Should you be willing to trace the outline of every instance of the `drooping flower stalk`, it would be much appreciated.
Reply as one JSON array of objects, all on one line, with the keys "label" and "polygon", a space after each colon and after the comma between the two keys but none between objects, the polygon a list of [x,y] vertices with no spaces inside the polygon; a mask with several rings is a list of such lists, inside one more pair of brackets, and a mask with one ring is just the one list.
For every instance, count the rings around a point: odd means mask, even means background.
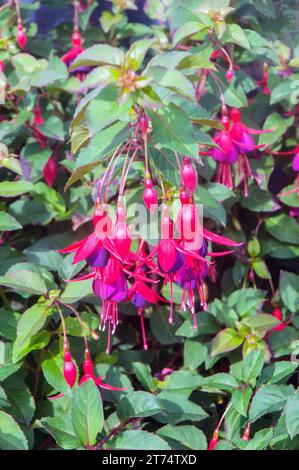
[{"label": "drooping flower stalk", "polygon": [[17,25],[18,29],[17,36],[16,41],[17,39],[17,43],[22,50],[25,48],[27,41],[27,37],[23,27],[22,19],[20,9],[19,0],[14,0],[16,13],[17,17]]}]

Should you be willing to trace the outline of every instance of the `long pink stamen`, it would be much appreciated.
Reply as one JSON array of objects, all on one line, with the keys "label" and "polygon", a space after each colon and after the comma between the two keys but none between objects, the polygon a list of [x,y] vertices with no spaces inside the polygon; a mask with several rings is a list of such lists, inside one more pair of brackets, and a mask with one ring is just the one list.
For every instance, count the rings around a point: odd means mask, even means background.
[{"label": "long pink stamen", "polygon": [[142,308],[138,308],[138,314],[140,317],[141,327],[143,343],[143,348],[144,350],[148,350],[148,344],[147,344],[145,328],[144,323],[143,312]]},{"label": "long pink stamen", "polygon": [[172,324],[173,322],[173,283],[171,279],[170,284],[170,311],[169,320],[169,324]]}]

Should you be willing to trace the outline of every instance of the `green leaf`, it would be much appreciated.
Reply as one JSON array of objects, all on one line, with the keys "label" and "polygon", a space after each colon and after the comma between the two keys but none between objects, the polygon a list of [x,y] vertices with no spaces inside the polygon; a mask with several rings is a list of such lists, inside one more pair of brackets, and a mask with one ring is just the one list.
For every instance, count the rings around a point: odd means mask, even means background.
[{"label": "green leaf", "polygon": [[208,354],[208,350],[207,346],[198,341],[190,340],[185,340],[184,345],[184,367],[189,369],[194,370],[202,364],[205,360]]},{"label": "green leaf", "polygon": [[115,47],[110,46],[107,44],[99,44],[86,49],[83,53],[80,54],[72,64],[71,68],[69,69],[74,70],[79,67],[84,66],[111,65],[122,66],[125,56],[123,52],[119,49]]},{"label": "green leaf", "polygon": [[166,442],[161,438],[153,434],[146,431],[138,430],[128,430],[119,434],[115,440],[112,445],[114,449],[131,450],[170,450],[170,448]]},{"label": "green leaf", "polygon": [[4,181],[0,183],[0,197],[14,197],[19,196],[32,190],[33,186],[31,182],[23,180],[18,180],[20,181]]},{"label": "green leaf", "polygon": [[82,164],[85,167],[90,164],[98,163],[102,160],[109,154],[115,150],[115,148],[124,143],[124,142],[132,132],[128,127],[127,123],[121,122],[117,122],[113,124],[95,135],[91,140],[88,146],[82,149],[79,154],[78,158],[76,162],[76,168],[79,168]]},{"label": "green leaf", "polygon": [[0,231],[10,231],[17,230],[22,228],[22,225],[13,217],[9,214],[3,211],[1,211],[0,214]]},{"label": "green leaf", "polygon": [[235,24],[227,24],[226,30],[222,38],[223,43],[228,42],[233,42],[238,45],[246,49],[251,49],[250,44],[247,38],[245,33],[239,25]]},{"label": "green leaf", "polygon": [[17,371],[19,370],[22,364],[23,363],[13,364],[1,364],[0,362],[0,382],[4,380],[8,377],[12,375]]},{"label": "green leaf", "polygon": [[195,195],[194,195],[196,203],[203,205],[203,212],[204,216],[210,218],[218,223],[220,223],[224,226],[226,223],[226,212],[222,204],[212,195],[210,191],[201,186],[195,191]]},{"label": "green leaf", "polygon": [[280,323],[274,316],[269,314],[259,313],[243,320],[242,323],[246,325],[252,330],[256,332],[265,332],[272,329]]},{"label": "green leaf", "polygon": [[162,408],[156,395],[141,391],[136,391],[131,394],[126,396],[122,398],[117,407],[117,412],[121,420],[124,421],[131,417],[146,417],[155,415],[162,411]]},{"label": "green leaf", "polygon": [[177,95],[173,95],[171,98],[171,102],[172,102],[182,109],[188,115],[191,120],[197,124],[206,125],[218,129],[222,129],[222,124],[218,120],[214,119],[212,115],[207,112],[202,106],[187,99],[181,96]]},{"label": "green leaf", "polygon": [[252,388],[248,387],[244,390],[235,390],[232,394],[231,400],[233,406],[237,412],[246,417],[249,404],[252,393]]},{"label": "green leaf", "polygon": [[273,429],[264,429],[254,434],[253,439],[250,439],[246,446],[245,450],[264,450],[270,443],[273,437]]},{"label": "green leaf", "polygon": [[151,317],[150,322],[151,330],[156,338],[158,339],[160,343],[165,344],[172,344],[180,342],[179,338],[175,336],[173,329],[168,320],[169,316],[169,312],[168,309],[161,307],[154,309],[153,315]]},{"label": "green leaf", "polygon": [[17,338],[14,344],[13,351],[13,359],[15,363],[23,356],[26,349],[30,344],[32,339],[43,327],[48,317],[52,314],[52,310],[50,302],[45,302],[43,303],[35,304],[24,312],[21,316],[17,326]]},{"label": "green leaf", "polygon": [[153,78],[159,86],[167,88],[176,92],[192,100],[195,100],[195,94],[194,89],[191,83],[182,73],[177,70],[173,69],[168,69],[164,67],[160,66],[156,66],[149,69],[149,76]]},{"label": "green leaf", "polygon": [[156,382],[154,378],[151,374],[151,369],[149,365],[148,364],[144,364],[140,362],[134,362],[133,365],[134,372],[136,376],[137,379],[144,388],[152,392],[156,390]]},{"label": "green leaf", "polygon": [[262,350],[258,349],[249,353],[245,358],[242,363],[243,379],[246,383],[250,383],[252,380],[257,378],[260,374],[263,368],[264,362],[265,360],[264,355]]},{"label": "green leaf", "polygon": [[180,390],[189,393],[193,390],[201,386],[202,382],[202,377],[195,372],[188,371],[182,370],[178,370],[180,371],[175,371],[166,377],[163,386],[163,391],[176,391]]},{"label": "green leaf", "polygon": [[135,41],[131,46],[126,54],[125,59],[125,66],[129,69],[138,70],[140,67],[149,48],[153,45],[156,40],[154,39],[140,39],[142,40]]},{"label": "green leaf", "polygon": [[156,112],[152,111],[147,111],[150,117],[152,122],[153,131],[152,140],[154,144],[161,148],[165,147],[178,153],[198,159],[198,141],[194,136],[192,127],[187,116],[181,109],[171,103],[168,107],[164,107]]},{"label": "green leaf", "polygon": [[90,379],[74,390],[74,394],[72,402],[71,417],[74,430],[77,437],[83,446],[90,446],[95,444],[97,435],[102,429],[104,423],[103,408],[100,393],[94,382]]},{"label": "green leaf", "polygon": [[9,406],[3,407],[5,411],[9,413],[19,422],[29,425],[33,417],[35,410],[35,405],[34,400],[29,390],[23,381],[16,377],[12,377],[7,379],[3,384],[9,402]]},{"label": "green leaf", "polygon": [[0,448],[3,450],[28,450],[28,443],[22,431],[19,426],[13,418],[8,414],[0,410]]},{"label": "green leaf", "polygon": [[284,361],[279,361],[272,364],[264,369],[258,381],[258,385],[267,383],[268,384],[273,384],[278,383],[282,381],[286,382],[289,377],[293,374],[298,367],[298,364],[294,362]]},{"label": "green leaf", "polygon": [[253,422],[265,414],[270,413],[281,410],[285,405],[288,398],[292,395],[293,391],[293,387],[285,385],[264,385],[255,394],[251,403],[249,415],[250,421]]},{"label": "green leaf", "polygon": [[43,418],[41,421],[42,426],[51,434],[57,443],[60,448],[67,449],[73,449],[81,447],[80,442],[75,434],[72,422],[70,413],[66,413],[60,416]]},{"label": "green leaf", "polygon": [[286,131],[293,123],[294,119],[293,117],[285,118],[278,113],[275,112],[268,116],[264,124],[263,129],[271,129],[271,132],[266,133],[260,135],[258,143],[260,145],[264,144],[267,146],[269,146],[276,142]]},{"label": "green leaf", "polygon": [[73,283],[67,283],[66,287],[61,296],[61,300],[66,303],[74,303],[86,297],[89,297],[93,295],[92,286],[92,280],[83,280],[85,281],[81,281]]},{"label": "green leaf", "polygon": [[234,309],[238,315],[242,318],[255,314],[257,310],[261,307],[264,301],[265,297],[265,293],[261,290],[250,288],[241,289],[237,290],[230,295],[227,301],[227,306]]},{"label": "green leaf", "polygon": [[193,34],[198,33],[203,26],[199,21],[187,21],[182,24],[175,32],[173,39],[173,44],[174,46],[183,39],[193,35]]},{"label": "green leaf", "polygon": [[280,280],[279,284],[281,296],[284,303],[287,308],[292,312],[296,313],[299,308],[299,276],[293,273],[288,272],[284,271],[281,271],[280,276]]},{"label": "green leaf", "polygon": [[252,268],[257,275],[259,277],[262,279],[271,279],[271,275],[265,262],[261,259],[256,259],[252,261]]},{"label": "green leaf", "polygon": [[[177,445],[178,442],[188,449],[195,450],[207,450],[207,441],[205,436],[203,432],[194,426],[190,425],[186,425],[176,426],[168,425],[161,428],[157,431],[157,434],[168,441],[173,442],[174,440],[174,445]],[[173,447],[174,449],[177,447]]]},{"label": "green leaf", "polygon": [[217,373],[215,374],[207,377],[203,379],[201,386],[201,388],[211,390],[209,389],[216,390],[227,390],[231,391],[237,388],[239,385],[236,379],[232,376],[226,373]]},{"label": "green leaf", "polygon": [[288,399],[285,407],[286,421],[286,426],[289,434],[292,439],[293,439],[295,435],[299,434],[299,395],[297,392],[295,395],[289,398]]},{"label": "green leaf", "polygon": [[3,276],[0,276],[0,284],[14,289],[24,291],[33,294],[41,295],[47,293],[47,287],[45,282],[38,271],[38,269],[33,266],[26,263],[18,263],[10,268]]},{"label": "green leaf", "polygon": [[172,424],[174,425],[180,422],[189,421],[193,421],[197,422],[207,418],[207,414],[202,407],[194,403],[186,398],[181,391],[164,391],[159,394],[159,401],[163,408],[163,414],[155,416],[155,420],[156,420],[164,424]]},{"label": "green leaf", "polygon": [[[276,216],[270,217],[265,221],[265,227],[268,233],[269,233],[275,238],[280,241],[286,243],[299,245],[299,226],[296,220],[290,217],[285,214],[280,214]],[[281,228],[285,228],[282,230]]]},{"label": "green leaf", "polygon": [[41,126],[39,126],[39,128],[43,134],[47,137],[60,141],[64,141],[64,132],[63,123],[57,116],[53,115],[51,116],[45,120],[45,123]]},{"label": "green leaf", "polygon": [[32,86],[41,88],[47,86],[52,83],[58,80],[66,80],[68,76],[67,68],[65,64],[61,61],[59,57],[53,57],[50,58],[49,62],[46,68],[42,70],[38,69],[34,71],[30,76]]},{"label": "green leaf", "polygon": [[220,354],[234,350],[242,344],[243,340],[235,330],[231,328],[226,328],[218,333],[215,338],[214,337],[212,341],[211,356],[213,357]]},{"label": "green leaf", "polygon": [[272,212],[278,209],[278,206],[271,194],[267,191],[264,191],[256,185],[249,185],[249,197],[241,196],[241,206],[254,212]]},{"label": "green leaf", "polygon": [[271,92],[270,99],[270,103],[271,105],[279,102],[285,99],[289,99],[292,92],[294,92],[293,84],[294,82],[290,80],[284,80],[281,82],[276,86],[275,86]]},{"label": "green leaf", "polygon": [[15,340],[16,336],[16,333],[17,323],[20,317],[20,314],[16,312],[2,309],[0,311],[0,335],[7,339],[11,340]]}]

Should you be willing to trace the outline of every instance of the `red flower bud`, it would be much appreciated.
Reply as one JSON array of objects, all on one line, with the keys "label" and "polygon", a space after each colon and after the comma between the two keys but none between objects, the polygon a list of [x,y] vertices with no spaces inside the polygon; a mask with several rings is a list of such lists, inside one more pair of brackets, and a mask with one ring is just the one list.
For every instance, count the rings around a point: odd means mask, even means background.
[{"label": "red flower bud", "polygon": [[41,109],[39,105],[36,105],[33,110],[34,114],[34,124],[38,125],[42,125],[44,124],[44,120],[41,114]]},{"label": "red flower bud", "polygon": [[145,182],[145,189],[143,195],[143,200],[145,205],[150,212],[154,212],[158,203],[158,198],[156,190],[153,188],[153,184],[151,179],[146,179]]},{"label": "red flower bud", "polygon": [[23,49],[24,49],[27,42],[27,38],[26,34],[23,30],[23,27],[21,23],[18,24],[17,42],[20,48]]},{"label": "red flower bud", "polygon": [[184,186],[183,186],[180,191],[180,201],[182,205],[190,203],[192,199]]},{"label": "red flower bud", "polygon": [[185,187],[193,194],[197,183],[197,174],[193,166],[192,166],[190,158],[184,157],[183,165],[181,171],[181,175],[182,181]]},{"label": "red flower bud", "polygon": [[46,182],[49,186],[53,186],[56,180],[58,167],[56,161],[53,157],[50,157],[47,162],[44,168],[43,169],[43,176]]},{"label": "red flower bud", "polygon": [[71,353],[67,350],[65,350],[64,355],[64,359],[63,374],[66,381],[70,387],[71,388],[73,387],[76,381],[77,371],[76,372],[76,367],[72,360]]},{"label": "red flower bud", "polygon": [[275,327],[271,330],[272,332],[276,331],[280,331],[284,329],[286,326],[286,325],[282,320],[282,313],[280,309],[281,308],[275,308],[272,313],[272,315],[280,321],[281,323]]},{"label": "red flower bud", "polygon": [[226,73],[226,78],[229,83],[233,78],[234,76],[234,71],[232,67],[229,67],[229,68]]},{"label": "red flower bud", "polygon": [[208,450],[211,451],[209,450],[214,450],[215,446],[218,444],[219,440],[219,434],[218,430],[215,430],[215,431],[212,438],[209,443]]},{"label": "red flower bud", "polygon": [[272,313],[272,315],[276,318],[281,321],[282,319],[282,310],[281,312],[280,308],[275,308]]},{"label": "red flower bud", "polygon": [[244,433],[242,437],[242,440],[247,441],[251,440],[250,439],[250,423],[248,423],[244,431]]},{"label": "red flower bud", "polygon": [[91,359],[90,354],[88,350],[86,350],[85,353],[85,358],[83,363],[83,367],[84,375],[92,376],[94,372],[94,365],[92,360]]},{"label": "red flower bud", "polygon": [[0,61],[0,72],[4,73],[5,67],[4,62],[2,61]]},{"label": "red flower bud", "polygon": [[81,47],[82,45],[82,38],[79,32],[78,31],[74,31],[74,33],[72,35],[71,41],[73,46],[77,46]]}]

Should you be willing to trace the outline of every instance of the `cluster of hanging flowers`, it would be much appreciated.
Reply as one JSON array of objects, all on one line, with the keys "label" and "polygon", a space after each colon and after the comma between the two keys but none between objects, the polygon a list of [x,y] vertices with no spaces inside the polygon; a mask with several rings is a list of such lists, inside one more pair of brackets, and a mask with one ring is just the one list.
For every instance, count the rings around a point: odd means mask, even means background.
[{"label": "cluster of hanging flowers", "polygon": [[[143,202],[150,213],[158,210],[158,193],[155,187],[148,159],[147,144],[150,131],[149,119],[142,110],[135,123],[133,135],[122,147],[117,149],[111,157],[99,186],[93,219],[93,231],[89,236],[59,251],[63,253],[74,253],[73,264],[85,261],[90,268],[90,272],[68,282],[74,282],[91,279],[94,294],[101,299],[102,305],[100,324],[100,330],[108,329],[107,354],[111,348],[111,336],[115,331],[119,321],[119,304],[123,302],[131,302],[136,308],[140,321],[144,349],[148,348],[144,319],[144,309],[148,306],[160,303],[169,304],[169,324],[173,323],[173,282],[181,286],[182,294],[180,309],[190,309],[195,331],[197,327],[196,313],[200,310],[205,310],[207,305],[204,282],[208,272],[208,266],[214,262],[213,258],[231,253],[233,251],[215,252],[209,251],[209,242],[236,248],[241,244],[207,230],[201,225],[199,214],[194,199],[194,194],[197,184],[197,174],[190,157],[184,157],[182,163],[178,158],[178,164],[181,178],[180,195],[180,208],[175,221],[171,217],[162,180],[160,182],[163,195],[160,223],[160,237],[154,247],[139,235],[137,252],[132,251],[132,238],[128,224],[126,208],[124,202],[124,191],[132,163],[137,158],[144,160],[145,168]],[[107,190],[121,156],[124,160],[117,201],[115,222],[113,221],[106,203]],[[165,300],[159,289],[164,285],[170,285],[170,300]]]},{"label": "cluster of hanging flowers", "polygon": [[221,123],[224,129],[216,133],[214,137],[214,141],[217,147],[211,149],[206,152],[200,150],[200,155],[210,155],[217,163],[216,182],[220,183],[226,186],[230,189],[234,189],[233,172],[233,166],[237,166],[239,180],[243,181],[245,198],[248,196],[248,179],[253,177],[248,157],[248,155],[257,150],[264,148],[265,144],[259,145],[255,144],[252,136],[270,132],[270,129],[262,130],[258,130],[247,127],[242,121],[239,109],[233,107],[228,114],[227,106],[223,105],[222,110]]}]

